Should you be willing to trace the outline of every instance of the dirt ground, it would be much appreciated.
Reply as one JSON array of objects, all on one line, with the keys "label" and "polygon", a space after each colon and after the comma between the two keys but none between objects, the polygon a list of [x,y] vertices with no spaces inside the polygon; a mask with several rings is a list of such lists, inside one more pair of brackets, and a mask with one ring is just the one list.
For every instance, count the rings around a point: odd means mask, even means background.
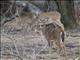
[{"label": "dirt ground", "polygon": [[27,26],[27,23],[30,23],[30,19],[29,21],[27,20],[25,21],[26,18],[21,20],[23,20],[24,21],[17,20],[17,21],[15,20],[5,23],[5,25],[1,27],[1,51],[0,49],[1,56],[1,60],[80,60],[80,28],[78,28],[71,30],[67,30],[66,32],[66,36],[64,44],[65,44],[65,56],[58,53],[55,49],[51,49],[51,54],[49,51],[49,47],[47,41],[44,36],[40,36],[34,33],[28,31],[27,33],[27,27],[24,26]]}]

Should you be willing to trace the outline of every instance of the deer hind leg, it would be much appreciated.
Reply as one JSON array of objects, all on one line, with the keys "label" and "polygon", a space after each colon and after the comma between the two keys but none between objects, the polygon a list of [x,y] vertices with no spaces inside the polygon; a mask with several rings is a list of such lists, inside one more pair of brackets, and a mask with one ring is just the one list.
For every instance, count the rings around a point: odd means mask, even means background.
[{"label": "deer hind leg", "polygon": [[56,46],[57,44],[57,50],[60,54],[61,52],[64,48],[64,47],[63,43],[58,40],[56,41],[55,42]]},{"label": "deer hind leg", "polygon": [[64,45],[65,36],[65,32],[63,31],[62,30],[60,37],[61,37],[60,40],[61,49],[61,53],[65,56],[66,56],[65,46]]},{"label": "deer hind leg", "polygon": [[62,43],[64,42],[57,41],[55,42],[58,48],[57,51],[61,56],[65,56],[66,58],[66,53],[64,44]]},{"label": "deer hind leg", "polygon": [[54,44],[55,40],[48,40],[49,50],[50,55],[52,52],[56,52],[57,48],[56,44]]}]

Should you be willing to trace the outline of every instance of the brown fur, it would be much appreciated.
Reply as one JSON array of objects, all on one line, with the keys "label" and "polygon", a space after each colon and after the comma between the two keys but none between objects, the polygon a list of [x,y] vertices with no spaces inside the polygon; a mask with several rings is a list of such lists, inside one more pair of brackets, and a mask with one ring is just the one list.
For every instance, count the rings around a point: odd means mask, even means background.
[{"label": "brown fur", "polygon": [[[55,11],[51,12],[49,12],[43,13],[39,15],[39,19],[40,18],[47,18],[45,17],[50,18],[54,21],[52,23],[46,24],[44,28],[44,32],[43,32],[48,42],[49,47],[50,45],[51,44],[52,46],[54,41],[55,43],[60,50],[63,49],[64,45],[63,42],[64,44],[64,27],[60,20],[61,18],[61,14],[59,12]],[[43,19],[43,20],[44,20],[45,19]],[[51,41],[52,41],[53,42],[51,42]]]}]

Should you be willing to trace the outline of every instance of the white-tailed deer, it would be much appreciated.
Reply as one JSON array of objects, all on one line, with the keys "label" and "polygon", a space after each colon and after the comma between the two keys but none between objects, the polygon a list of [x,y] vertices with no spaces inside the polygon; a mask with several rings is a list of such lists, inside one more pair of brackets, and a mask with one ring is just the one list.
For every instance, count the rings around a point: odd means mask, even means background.
[{"label": "white-tailed deer", "polygon": [[41,25],[44,26],[43,29],[43,34],[46,38],[48,42],[48,44],[49,46],[54,44],[53,43],[54,41],[56,45],[61,51],[64,47],[64,43],[63,45],[64,41],[64,27],[60,20],[61,18],[61,14],[59,12],[55,11],[50,11],[52,12],[46,12],[39,14],[39,20],[45,23]]}]

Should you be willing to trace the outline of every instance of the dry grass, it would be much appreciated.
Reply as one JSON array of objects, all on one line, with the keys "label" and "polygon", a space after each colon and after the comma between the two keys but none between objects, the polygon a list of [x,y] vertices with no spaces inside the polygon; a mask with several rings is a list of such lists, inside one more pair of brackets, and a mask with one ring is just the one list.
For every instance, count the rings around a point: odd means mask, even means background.
[{"label": "dry grass", "polygon": [[[14,20],[5,24],[6,25],[2,26],[1,33],[1,50],[0,50],[2,55],[1,58],[3,60],[19,60],[17,59],[24,60],[70,60],[77,59],[75,58],[80,56],[80,38],[79,36],[73,37],[75,36],[71,36],[71,34],[73,35],[79,35],[80,31],[77,33],[75,32],[71,33],[69,32],[70,34],[67,38],[66,36],[65,43],[64,42],[65,46],[66,58],[65,56],[60,54],[54,49],[53,48],[50,55],[49,50],[49,49],[47,41],[44,36],[39,36],[35,33],[33,34],[32,30],[31,32],[27,32],[27,27],[26,27],[28,22],[26,21],[30,21],[30,19],[26,17],[26,18],[23,19],[19,21],[19,20],[18,18],[16,23],[16,20]],[[17,24],[20,23],[20,25]]]}]

